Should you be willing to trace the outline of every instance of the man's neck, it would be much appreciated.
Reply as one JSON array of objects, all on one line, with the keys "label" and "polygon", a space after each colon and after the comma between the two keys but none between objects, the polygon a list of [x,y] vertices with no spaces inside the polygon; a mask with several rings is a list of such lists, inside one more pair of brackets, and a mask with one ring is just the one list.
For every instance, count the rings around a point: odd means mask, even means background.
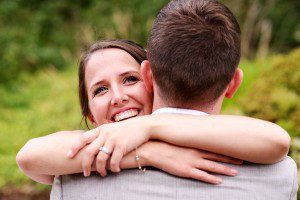
[{"label": "man's neck", "polygon": [[153,109],[152,112],[153,112],[158,109],[166,107],[179,108],[181,108],[195,110],[201,111],[210,114],[219,114],[220,112],[223,100],[223,98],[219,98],[217,101],[212,104],[200,105],[186,105],[178,106],[174,105],[171,103],[165,102],[159,95],[154,93]]}]

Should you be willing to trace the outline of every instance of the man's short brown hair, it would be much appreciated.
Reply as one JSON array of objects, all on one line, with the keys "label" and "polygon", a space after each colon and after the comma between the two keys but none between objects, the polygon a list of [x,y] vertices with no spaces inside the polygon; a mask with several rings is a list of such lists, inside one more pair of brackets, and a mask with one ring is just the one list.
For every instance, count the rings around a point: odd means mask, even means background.
[{"label": "man's short brown hair", "polygon": [[210,0],[173,0],[159,12],[157,18],[154,22],[148,42],[148,50],[147,54],[152,68],[154,79],[159,88],[160,94],[163,99],[168,102],[178,106],[189,103],[200,102],[210,103],[219,97],[231,80],[238,65],[240,58],[240,28],[238,23],[234,16],[228,8],[219,2]]}]

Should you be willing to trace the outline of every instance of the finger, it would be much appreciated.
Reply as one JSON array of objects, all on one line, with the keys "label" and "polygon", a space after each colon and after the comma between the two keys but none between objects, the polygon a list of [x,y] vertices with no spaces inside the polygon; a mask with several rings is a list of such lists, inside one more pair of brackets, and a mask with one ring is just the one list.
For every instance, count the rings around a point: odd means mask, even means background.
[{"label": "finger", "polygon": [[220,178],[207,173],[207,172],[197,169],[193,168],[192,170],[191,168],[190,174],[190,178],[196,179],[198,180],[212,184],[216,184],[214,185],[220,184],[222,183],[222,179]]},{"label": "finger", "polygon": [[100,137],[98,137],[90,144],[89,145],[84,151],[83,157],[82,160],[82,168],[85,176],[89,176],[91,171],[91,167],[95,158],[95,156],[99,153],[99,149],[103,144],[104,142],[102,138]]},{"label": "finger", "polygon": [[217,161],[225,163],[233,164],[237,165],[241,165],[243,162],[242,160],[234,158],[231,157],[218,154],[206,152],[204,156],[202,154],[202,157],[210,160]]},{"label": "finger", "polygon": [[219,174],[221,174],[229,176],[234,176],[238,174],[238,171],[232,168],[218,163],[213,161],[207,160],[202,160],[197,163],[196,167],[202,170]]},{"label": "finger", "polygon": [[110,161],[110,165],[111,171],[115,172],[119,172],[121,171],[120,168],[120,164],[121,160],[124,155],[124,151],[125,152],[123,147],[119,146],[117,147],[115,147],[112,155]]},{"label": "finger", "polygon": [[[109,153],[106,153],[102,151],[99,152],[96,159],[96,168],[97,170],[103,177],[106,176],[107,172],[106,173],[106,168],[107,160],[109,159],[110,155],[113,150],[113,143],[112,143],[108,141],[107,140],[103,147],[108,150]],[[101,147],[100,145],[99,149]]]},{"label": "finger", "polygon": [[89,131],[88,131],[82,134],[79,139],[79,142],[72,147],[71,148],[68,152],[67,155],[67,157],[72,158],[84,147],[88,144],[95,140],[99,134],[99,130],[98,129],[94,129]]},{"label": "finger", "polygon": [[90,137],[95,139],[95,138],[99,136],[101,132],[101,126],[99,126],[91,130],[84,133],[86,137]]},{"label": "finger", "polygon": [[99,128],[94,128],[96,129],[93,129],[84,133],[83,132],[83,136],[86,142],[90,142],[89,143],[96,139],[99,135],[100,134],[99,130],[100,132]]}]

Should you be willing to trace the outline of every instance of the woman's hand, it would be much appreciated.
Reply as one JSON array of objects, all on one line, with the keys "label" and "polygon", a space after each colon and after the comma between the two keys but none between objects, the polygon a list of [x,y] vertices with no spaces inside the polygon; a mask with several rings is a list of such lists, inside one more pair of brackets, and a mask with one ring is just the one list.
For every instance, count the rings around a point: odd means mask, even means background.
[{"label": "woman's hand", "polygon": [[[81,142],[75,145],[68,154],[68,157],[72,157],[78,153],[78,151],[88,144],[88,147],[84,151],[82,161],[82,168],[85,176],[90,176],[91,167],[96,155],[96,166],[97,170],[102,176],[106,176],[106,171],[105,167],[108,159],[110,156],[110,165],[111,171],[115,172],[119,172],[120,170],[119,164],[123,156],[149,140],[149,130],[147,129],[147,125],[143,126],[142,120],[137,126],[138,120],[126,120],[126,121],[108,124],[105,124],[83,134],[81,138]],[[107,152],[99,150],[103,146]]]},{"label": "woman's hand", "polygon": [[220,178],[213,175],[206,173],[209,172],[231,176],[237,175],[238,171],[230,167],[226,166],[214,161],[239,165],[243,162],[240,160],[225,156],[200,150],[190,148],[186,148],[172,145],[167,143],[155,141],[149,141],[141,146],[138,150],[139,154],[142,159],[146,160],[144,165],[150,165],[160,169],[170,174],[181,177],[196,179],[205,182],[213,184],[219,184],[223,181]]},{"label": "woman's hand", "polygon": [[[218,161],[226,163],[237,164],[242,164],[241,160],[236,159],[221,155],[212,153],[205,151],[189,148],[180,147],[162,142],[155,141],[151,141],[144,144],[137,149],[141,158],[141,164],[144,166],[153,166],[171,174],[182,177],[191,178],[214,184],[218,184],[221,180],[217,177],[206,173],[209,172],[231,176],[237,175],[237,171],[214,161]],[[104,132],[108,134],[116,128],[120,128],[123,126],[103,126],[86,132],[82,134],[80,141],[72,148],[73,156],[83,147],[90,143],[91,143],[84,151],[82,155],[82,166],[86,166],[87,171],[84,172],[85,176],[89,176],[90,174],[89,170],[96,156],[99,152],[100,144],[96,142],[100,135]],[[121,168],[128,168],[137,167],[137,165],[132,166],[132,161],[136,164],[133,158],[135,155],[135,151],[132,151],[125,156],[121,163]],[[97,171],[100,172],[105,165],[100,160],[100,163],[97,155],[95,163]],[[91,164],[84,164],[85,161]]]}]

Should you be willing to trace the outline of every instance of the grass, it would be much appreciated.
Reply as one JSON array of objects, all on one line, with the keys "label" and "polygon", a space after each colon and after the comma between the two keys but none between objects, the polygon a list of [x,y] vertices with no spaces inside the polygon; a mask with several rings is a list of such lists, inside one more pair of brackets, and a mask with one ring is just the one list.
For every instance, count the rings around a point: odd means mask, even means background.
[{"label": "grass", "polygon": [[244,75],[242,83],[240,87],[232,99],[226,99],[226,97],[223,103],[222,112],[222,113],[243,115],[243,114],[242,110],[237,102],[237,99],[244,96],[248,96],[248,92],[251,87],[252,87],[252,83],[254,83],[256,78],[257,77],[263,72],[269,69],[271,65],[272,61],[272,58],[267,58],[269,59],[251,61],[247,60],[243,60],[241,61],[239,66],[242,70]]},{"label": "grass", "polygon": [[79,129],[80,119],[80,112],[77,95],[77,78],[75,69],[70,69],[63,72],[58,72],[52,69],[38,72],[36,75],[23,75],[22,78],[12,85],[0,87],[0,93],[2,97],[0,101],[0,115],[2,116],[0,120],[0,159],[1,163],[0,168],[0,188],[8,184],[18,186],[31,182],[19,171],[15,161],[16,154],[19,150],[29,139],[60,130]]}]

